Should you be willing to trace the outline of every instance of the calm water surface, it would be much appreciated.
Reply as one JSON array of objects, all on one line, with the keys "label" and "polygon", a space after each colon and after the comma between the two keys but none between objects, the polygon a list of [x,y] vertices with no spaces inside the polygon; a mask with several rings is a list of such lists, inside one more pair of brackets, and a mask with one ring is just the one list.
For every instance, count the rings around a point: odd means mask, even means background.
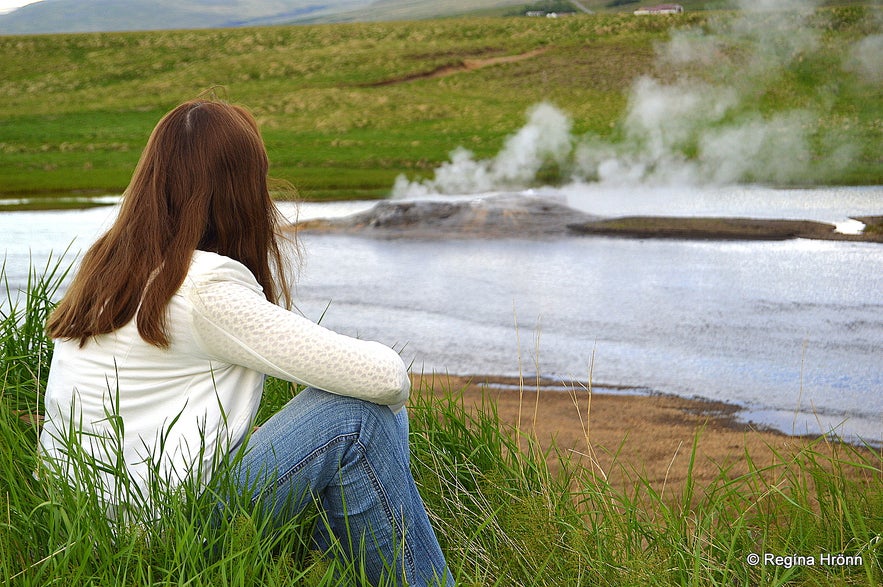
[{"label": "calm water surface", "polygon": [[[303,238],[308,258],[297,288],[299,309],[338,331],[395,345],[416,370],[438,370],[461,374],[533,374],[586,380],[591,370],[595,386],[627,385],[641,392],[657,392],[722,400],[745,406],[743,418],[794,433],[836,432],[881,443],[883,436],[883,245],[796,240],[783,242],[703,242],[570,237],[557,240],[378,241],[348,236],[308,235]],[[86,247],[113,218],[114,208],[79,211],[0,213],[0,253],[6,250],[8,279],[14,288],[24,283],[29,262],[39,265],[74,241],[74,251]],[[835,222],[853,215],[883,214],[883,189],[800,190],[801,204],[790,199],[794,191],[741,188],[722,198],[706,192],[691,196],[699,212],[738,216],[810,218]],[[683,214],[691,198],[654,193],[637,197],[614,191],[596,194],[595,206],[583,187],[563,194],[572,205],[600,214]],[[337,215],[369,207],[369,202],[328,206],[304,205],[301,217]]]}]

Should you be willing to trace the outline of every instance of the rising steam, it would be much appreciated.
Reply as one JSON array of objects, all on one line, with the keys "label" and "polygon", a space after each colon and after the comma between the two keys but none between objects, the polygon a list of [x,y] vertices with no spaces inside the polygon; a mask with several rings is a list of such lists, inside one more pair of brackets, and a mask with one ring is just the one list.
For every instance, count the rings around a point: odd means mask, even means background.
[{"label": "rising steam", "polygon": [[503,188],[518,188],[526,186],[532,181],[543,164],[550,160],[564,166],[572,157],[573,149],[572,124],[570,118],[551,105],[543,103],[533,107],[529,113],[527,124],[507,139],[502,151],[492,160],[475,160],[472,152],[460,147],[451,153],[451,160],[435,170],[435,179],[421,183],[410,182],[402,176],[397,179],[394,189],[394,195],[420,196],[434,193],[451,194],[463,194],[485,192]]},{"label": "rising steam", "polygon": [[[494,159],[476,160],[472,152],[460,147],[451,153],[450,161],[439,167],[431,180],[413,181],[398,177],[392,194],[400,197],[433,194],[464,194],[530,187],[542,167],[551,162],[577,182],[668,185],[698,184],[719,185],[750,181],[799,182],[812,169],[842,170],[853,158],[853,149],[844,139],[827,141],[822,159],[812,156],[811,142],[832,101],[825,96],[836,88],[817,88],[806,109],[763,114],[756,104],[757,97],[775,89],[788,67],[823,51],[819,27],[807,25],[815,13],[816,3],[805,0],[740,0],[740,13],[735,17],[710,23],[708,31],[686,29],[672,32],[671,40],[657,49],[657,59],[682,71],[703,71],[702,81],[686,74],[669,84],[646,76],[636,80],[631,90],[618,141],[610,141],[591,136],[574,136],[570,116],[545,102],[529,109],[526,125],[508,139]],[[869,84],[883,82],[883,35],[875,34],[855,42],[842,66],[844,74],[857,76]],[[730,47],[743,53],[737,64],[721,58]]]}]

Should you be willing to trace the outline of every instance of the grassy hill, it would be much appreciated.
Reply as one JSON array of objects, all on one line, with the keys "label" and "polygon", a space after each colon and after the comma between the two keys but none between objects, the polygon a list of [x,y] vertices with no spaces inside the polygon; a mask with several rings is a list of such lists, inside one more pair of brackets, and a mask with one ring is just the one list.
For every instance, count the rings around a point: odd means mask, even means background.
[{"label": "grassy hill", "polygon": [[[809,171],[791,183],[883,183],[879,148],[883,116],[880,83],[844,65],[861,40],[880,32],[870,8],[849,7],[821,10],[805,24],[816,44],[772,69],[749,76],[756,54],[747,47],[754,40],[740,36],[727,46],[718,31],[715,61],[677,63],[658,59],[659,48],[679,29],[690,38],[725,29],[735,13],[689,13],[678,18],[636,18],[629,14],[585,15],[564,19],[526,18],[477,18],[260,28],[0,37],[0,195],[122,191],[150,131],[165,110],[208,89],[251,108],[261,122],[275,174],[296,183],[307,198],[378,197],[388,194],[397,175],[428,176],[458,145],[472,150],[478,158],[493,156],[525,122],[525,112],[538,102],[550,102],[572,117],[574,137],[591,136],[614,147],[630,140],[626,112],[638,78],[649,75],[660,84],[674,84],[686,77],[718,88],[744,86],[745,100],[712,125],[743,115],[756,124],[781,112],[803,111],[811,158],[823,160],[831,153],[831,140],[849,147],[849,164],[836,169],[808,164]],[[790,183],[761,173],[745,180]],[[685,157],[695,156],[699,145],[680,146]]]}]

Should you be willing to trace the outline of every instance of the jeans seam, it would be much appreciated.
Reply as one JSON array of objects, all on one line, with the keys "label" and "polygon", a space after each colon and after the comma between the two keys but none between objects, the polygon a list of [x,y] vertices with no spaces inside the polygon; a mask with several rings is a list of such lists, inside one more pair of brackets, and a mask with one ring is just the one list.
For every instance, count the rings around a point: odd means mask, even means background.
[{"label": "jeans seam", "polygon": [[348,440],[352,437],[358,438],[358,433],[348,433],[334,437],[323,445],[315,449],[277,478],[275,484],[268,486],[262,491],[258,492],[251,500],[253,506],[261,497],[274,490],[274,492],[286,483],[299,471],[315,458],[329,450],[333,446],[341,442]]},{"label": "jeans seam", "polygon": [[315,449],[277,478],[275,484],[267,487],[252,498],[251,502],[253,506],[259,499],[272,491],[276,491],[287,482],[299,471],[305,467],[310,461],[329,450],[334,445],[355,438],[355,443],[361,455],[363,462],[363,467],[372,487],[380,499],[384,512],[391,527],[399,530],[402,538],[408,572],[412,577],[416,572],[416,566],[412,550],[405,537],[405,528],[399,524],[392,510],[387,493],[377,477],[364,445],[360,442],[358,433],[348,433],[336,436],[321,446]]},{"label": "jeans seam", "polygon": [[357,441],[357,445],[364,461],[363,467],[376,493],[380,496],[384,511],[392,528],[400,531],[404,553],[406,558],[405,562],[408,568],[406,573],[413,577],[416,573],[416,565],[414,559],[413,553],[405,535],[406,530],[403,520],[401,525],[397,523],[397,519],[391,507],[387,493],[384,486],[379,480],[367,455],[367,451],[362,443]]}]

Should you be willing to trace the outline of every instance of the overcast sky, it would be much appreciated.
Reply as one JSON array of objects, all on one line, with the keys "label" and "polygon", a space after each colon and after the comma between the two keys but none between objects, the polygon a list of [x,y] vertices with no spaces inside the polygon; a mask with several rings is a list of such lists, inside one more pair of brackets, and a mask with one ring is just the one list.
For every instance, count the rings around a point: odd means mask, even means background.
[{"label": "overcast sky", "polygon": [[11,11],[14,9],[24,5],[33,3],[40,0],[0,0],[0,15]]}]

